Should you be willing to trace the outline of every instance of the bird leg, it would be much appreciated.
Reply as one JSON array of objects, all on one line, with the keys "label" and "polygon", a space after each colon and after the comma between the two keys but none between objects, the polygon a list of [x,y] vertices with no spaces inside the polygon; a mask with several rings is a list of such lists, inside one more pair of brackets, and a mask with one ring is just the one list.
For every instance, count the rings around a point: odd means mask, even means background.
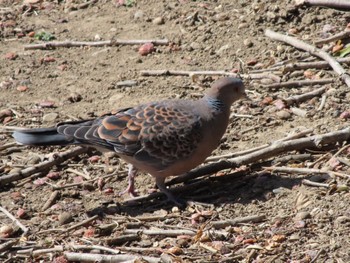
[{"label": "bird leg", "polygon": [[182,199],[175,196],[170,190],[166,188],[165,183],[165,178],[160,177],[156,177],[156,183],[161,192],[162,192],[167,196],[168,200],[172,201],[174,203],[180,207],[185,207],[187,203],[183,200]]},{"label": "bird leg", "polygon": [[125,194],[128,193],[131,197],[135,197],[138,195],[135,189],[135,176],[137,175],[138,169],[134,166],[131,164],[129,164],[128,167],[128,187],[123,191],[119,193],[120,196]]}]

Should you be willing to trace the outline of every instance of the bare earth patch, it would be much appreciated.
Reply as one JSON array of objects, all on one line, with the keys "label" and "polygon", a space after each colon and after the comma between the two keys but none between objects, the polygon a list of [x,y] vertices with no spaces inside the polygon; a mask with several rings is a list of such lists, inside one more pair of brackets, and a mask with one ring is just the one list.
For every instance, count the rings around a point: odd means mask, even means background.
[{"label": "bare earth patch", "polygon": [[[271,1],[263,0],[233,1],[195,1],[113,0],[91,1],[0,0],[0,262],[9,262],[301,262],[350,262],[350,192],[350,148],[346,146],[348,135],[324,144],[313,137],[317,145],[285,151],[237,165],[225,161],[235,157],[232,153],[253,149],[253,153],[259,153],[259,146],[267,147],[278,140],[297,134],[301,140],[319,134],[331,133],[348,127],[350,115],[349,88],[338,74],[322,60],[292,46],[272,39],[264,34],[267,29],[294,37],[320,48],[339,60],[341,65],[347,72],[349,34],[343,31],[349,28],[350,12],[315,6],[297,6],[292,0]],[[241,75],[249,92],[250,101],[241,101],[234,104],[229,127],[218,149],[214,152],[212,162],[219,162],[225,169],[216,168],[208,174],[170,186],[183,198],[190,202],[184,211],[167,202],[164,196],[156,193],[154,180],[147,174],[138,175],[136,182],[141,198],[131,201],[117,194],[126,187],[126,164],[112,154],[101,155],[97,151],[55,147],[37,148],[17,146],[6,127],[49,127],[60,121],[94,118],[107,112],[149,101],[170,98],[198,98],[218,76],[212,72]],[[23,48],[28,45],[45,44],[51,41],[90,42],[110,41],[110,45],[61,47],[40,49]],[[125,40],[164,40],[168,42],[140,48],[142,44],[115,44]],[[193,75],[191,71],[211,71],[211,73]]]}]

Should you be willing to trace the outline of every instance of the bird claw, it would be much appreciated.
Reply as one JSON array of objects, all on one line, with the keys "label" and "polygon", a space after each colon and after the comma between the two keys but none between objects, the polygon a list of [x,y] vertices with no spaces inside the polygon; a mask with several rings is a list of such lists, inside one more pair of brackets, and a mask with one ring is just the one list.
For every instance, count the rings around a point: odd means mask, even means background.
[{"label": "bird claw", "polygon": [[121,196],[128,193],[131,197],[136,197],[138,196],[138,192],[133,188],[135,187],[131,187],[129,186],[123,191],[119,192],[119,194],[117,195]]}]

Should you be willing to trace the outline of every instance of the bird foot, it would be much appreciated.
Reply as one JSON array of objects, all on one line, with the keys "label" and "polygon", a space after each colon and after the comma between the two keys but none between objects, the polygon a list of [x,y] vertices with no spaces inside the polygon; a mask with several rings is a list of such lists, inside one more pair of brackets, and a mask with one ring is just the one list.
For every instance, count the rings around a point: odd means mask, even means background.
[{"label": "bird foot", "polygon": [[125,194],[129,194],[132,197],[136,197],[138,196],[138,192],[135,189],[135,188],[129,185],[124,191],[119,192],[119,194],[117,195],[121,196]]}]

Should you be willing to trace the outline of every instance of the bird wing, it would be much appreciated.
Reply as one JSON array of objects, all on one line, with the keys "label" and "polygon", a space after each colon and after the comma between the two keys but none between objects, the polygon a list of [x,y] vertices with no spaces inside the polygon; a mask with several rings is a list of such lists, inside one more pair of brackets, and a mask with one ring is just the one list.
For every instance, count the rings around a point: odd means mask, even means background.
[{"label": "bird wing", "polygon": [[145,162],[159,169],[162,169],[178,160],[188,157],[196,148],[202,137],[201,127],[203,122],[199,116],[188,110],[188,108],[182,109],[173,105],[170,106],[165,103],[151,103],[136,107],[122,110],[113,115],[103,116],[93,121],[85,123],[81,123],[77,126],[73,124],[63,124],[58,126],[58,132],[67,136],[72,136],[77,140],[85,144],[104,147],[117,152],[118,154],[131,156],[138,161]]}]

